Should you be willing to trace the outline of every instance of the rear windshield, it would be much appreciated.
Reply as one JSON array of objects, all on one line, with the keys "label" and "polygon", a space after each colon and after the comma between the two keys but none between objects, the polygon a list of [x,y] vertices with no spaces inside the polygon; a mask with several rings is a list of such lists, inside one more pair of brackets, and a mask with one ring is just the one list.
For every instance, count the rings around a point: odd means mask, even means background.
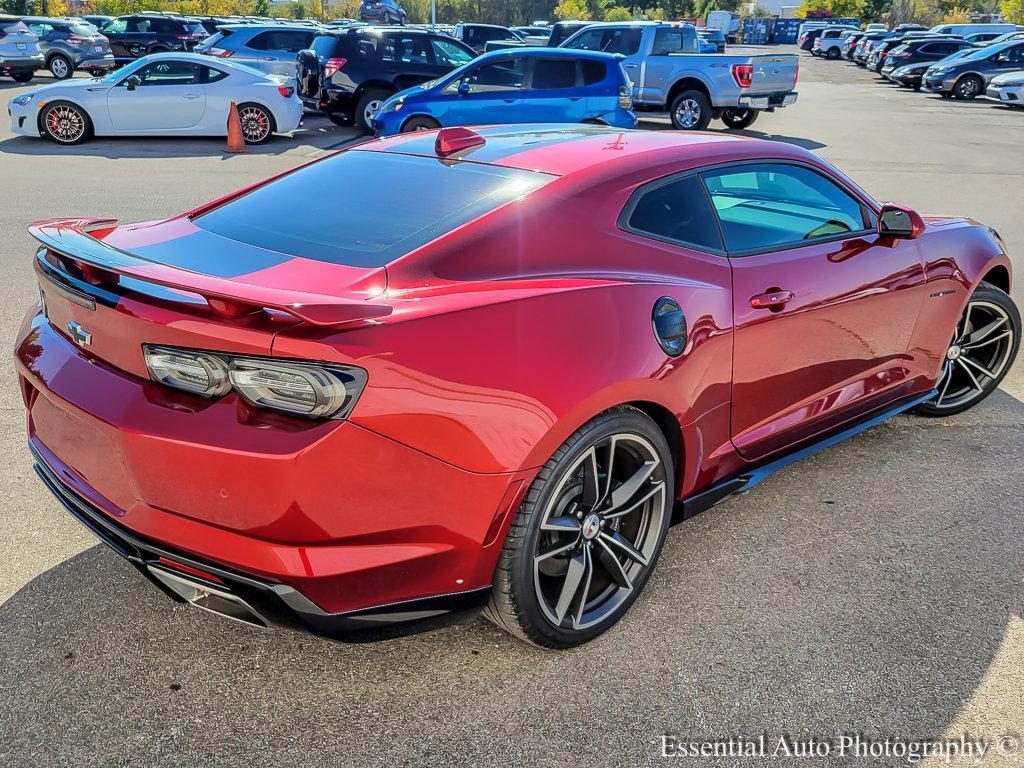
[{"label": "rear windshield", "polygon": [[554,177],[535,172],[464,162],[442,162],[435,158],[353,150],[326,159],[268,184],[196,218],[193,223],[206,231],[253,246],[318,261],[361,267],[380,267],[466,223],[549,182]]},{"label": "rear windshield", "polygon": [[335,36],[329,35],[319,35],[314,38],[311,46],[312,50],[316,53],[318,57],[325,58],[330,58],[334,53],[338,40]]},{"label": "rear windshield", "polygon": [[74,24],[69,27],[69,31],[73,34],[86,37],[97,35],[99,31],[96,27],[91,24]]},{"label": "rear windshield", "polygon": [[186,22],[184,25],[187,32],[194,34],[206,34],[206,30],[201,23],[197,22]]}]

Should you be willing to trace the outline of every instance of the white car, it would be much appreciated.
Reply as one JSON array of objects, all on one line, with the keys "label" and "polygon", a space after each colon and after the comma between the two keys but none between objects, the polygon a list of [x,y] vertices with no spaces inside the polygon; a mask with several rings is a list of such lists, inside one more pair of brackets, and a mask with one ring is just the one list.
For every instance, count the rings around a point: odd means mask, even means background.
[{"label": "white car", "polygon": [[147,55],[119,70],[97,79],[74,78],[39,88],[14,98],[9,104],[13,133],[28,136],[44,135],[61,144],[77,144],[92,136],[225,136],[231,101],[236,103],[243,136],[246,143],[257,144],[267,141],[274,133],[289,133],[297,128],[303,116],[302,104],[296,94],[294,79],[281,75],[268,75],[243,66],[197,54],[177,52]]},{"label": "white car", "polygon": [[991,80],[986,91],[986,96],[1000,101],[1010,107],[1024,107],[1024,70],[1005,73],[998,75]]}]

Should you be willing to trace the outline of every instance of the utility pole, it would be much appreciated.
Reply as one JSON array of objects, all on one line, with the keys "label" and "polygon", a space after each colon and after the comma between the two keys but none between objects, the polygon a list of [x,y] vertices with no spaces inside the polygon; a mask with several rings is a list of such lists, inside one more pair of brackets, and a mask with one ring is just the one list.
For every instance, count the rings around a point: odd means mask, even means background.
[{"label": "utility pole", "polygon": [[436,0],[431,0],[431,23],[432,27],[436,28]]}]

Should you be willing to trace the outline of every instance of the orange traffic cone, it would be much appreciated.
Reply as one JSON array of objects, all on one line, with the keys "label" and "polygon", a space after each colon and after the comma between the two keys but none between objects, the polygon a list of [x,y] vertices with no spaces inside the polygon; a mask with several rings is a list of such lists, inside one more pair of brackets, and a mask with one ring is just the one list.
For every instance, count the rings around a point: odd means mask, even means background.
[{"label": "orange traffic cone", "polygon": [[247,150],[242,133],[238,111],[235,102],[231,100],[227,124],[227,144],[224,150],[229,153],[245,153]]}]

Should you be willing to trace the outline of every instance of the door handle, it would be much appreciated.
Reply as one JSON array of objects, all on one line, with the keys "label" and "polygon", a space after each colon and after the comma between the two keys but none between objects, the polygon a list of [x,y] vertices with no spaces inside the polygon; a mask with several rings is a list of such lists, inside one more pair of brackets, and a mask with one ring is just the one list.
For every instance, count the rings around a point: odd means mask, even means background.
[{"label": "door handle", "polygon": [[188,100],[194,100],[200,98],[199,94],[186,94],[185,93],[184,98]]},{"label": "door handle", "polygon": [[755,309],[768,309],[774,311],[780,311],[784,305],[795,298],[795,294],[790,291],[778,289],[770,289],[762,293],[751,297],[750,302],[750,306]]},{"label": "door handle", "polygon": [[516,102],[516,99],[503,99],[503,102],[506,103],[511,104]]},{"label": "door handle", "polygon": [[569,97],[569,100],[572,102],[576,102],[580,100],[582,98],[580,97]]}]

